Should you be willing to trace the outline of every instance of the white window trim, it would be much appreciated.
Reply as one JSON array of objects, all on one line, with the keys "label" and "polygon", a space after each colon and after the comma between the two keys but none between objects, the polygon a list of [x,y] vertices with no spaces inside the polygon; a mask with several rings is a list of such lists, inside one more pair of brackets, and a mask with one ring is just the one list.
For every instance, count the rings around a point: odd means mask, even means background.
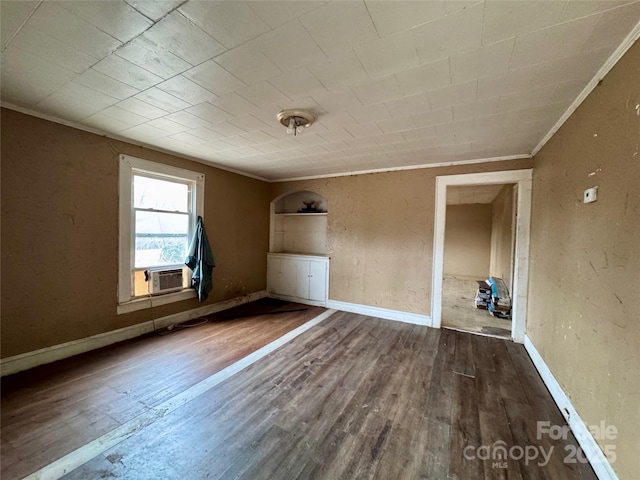
[{"label": "white window trim", "polygon": [[135,172],[149,173],[156,177],[179,178],[195,181],[196,194],[192,196],[191,210],[195,212],[190,225],[190,232],[195,231],[195,221],[199,215],[204,218],[204,174],[202,173],[145,160],[122,154],[119,158],[119,276],[117,297],[118,299],[117,314],[126,313],[196,297],[196,293],[192,288],[159,296],[139,297],[132,297],[132,284],[131,273],[133,262],[132,242],[131,237],[133,230],[132,199],[133,192],[132,183]]}]

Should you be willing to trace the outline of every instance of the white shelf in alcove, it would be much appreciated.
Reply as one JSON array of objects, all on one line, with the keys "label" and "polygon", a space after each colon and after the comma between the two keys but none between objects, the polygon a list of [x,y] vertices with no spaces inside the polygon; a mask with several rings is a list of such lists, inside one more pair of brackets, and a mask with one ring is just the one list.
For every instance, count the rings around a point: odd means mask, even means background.
[{"label": "white shelf in alcove", "polygon": [[328,212],[320,212],[316,213],[276,213],[275,216],[324,216],[328,215]]}]

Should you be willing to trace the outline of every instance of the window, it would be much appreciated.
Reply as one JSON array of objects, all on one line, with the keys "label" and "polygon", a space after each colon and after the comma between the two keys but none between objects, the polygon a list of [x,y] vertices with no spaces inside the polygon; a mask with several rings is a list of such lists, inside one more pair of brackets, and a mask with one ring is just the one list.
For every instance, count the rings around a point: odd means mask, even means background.
[{"label": "window", "polygon": [[144,272],[150,269],[183,269],[183,291],[171,293],[154,300],[154,306],[195,296],[193,290],[189,290],[190,271],[184,264],[190,240],[194,231],[198,215],[203,217],[204,174],[143,160],[125,155],[120,155],[120,265],[118,293],[118,314],[150,306],[148,283]]}]

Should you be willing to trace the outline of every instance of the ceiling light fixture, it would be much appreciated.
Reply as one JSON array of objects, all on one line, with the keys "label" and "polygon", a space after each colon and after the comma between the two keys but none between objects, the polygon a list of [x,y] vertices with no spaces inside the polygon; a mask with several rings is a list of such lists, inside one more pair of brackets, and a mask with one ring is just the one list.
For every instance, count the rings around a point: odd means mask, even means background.
[{"label": "ceiling light fixture", "polygon": [[277,118],[283,126],[287,127],[287,133],[295,136],[302,133],[304,129],[309,127],[315,122],[315,118],[311,113],[298,109],[289,109],[280,111],[277,115]]}]

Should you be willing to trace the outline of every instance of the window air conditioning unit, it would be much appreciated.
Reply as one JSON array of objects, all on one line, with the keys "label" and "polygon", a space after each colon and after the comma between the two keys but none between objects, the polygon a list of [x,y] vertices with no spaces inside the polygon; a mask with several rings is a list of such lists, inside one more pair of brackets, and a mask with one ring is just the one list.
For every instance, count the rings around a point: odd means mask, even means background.
[{"label": "window air conditioning unit", "polygon": [[159,269],[147,270],[148,288],[149,293],[153,295],[162,294],[183,289],[183,268],[178,268],[176,269]]}]

